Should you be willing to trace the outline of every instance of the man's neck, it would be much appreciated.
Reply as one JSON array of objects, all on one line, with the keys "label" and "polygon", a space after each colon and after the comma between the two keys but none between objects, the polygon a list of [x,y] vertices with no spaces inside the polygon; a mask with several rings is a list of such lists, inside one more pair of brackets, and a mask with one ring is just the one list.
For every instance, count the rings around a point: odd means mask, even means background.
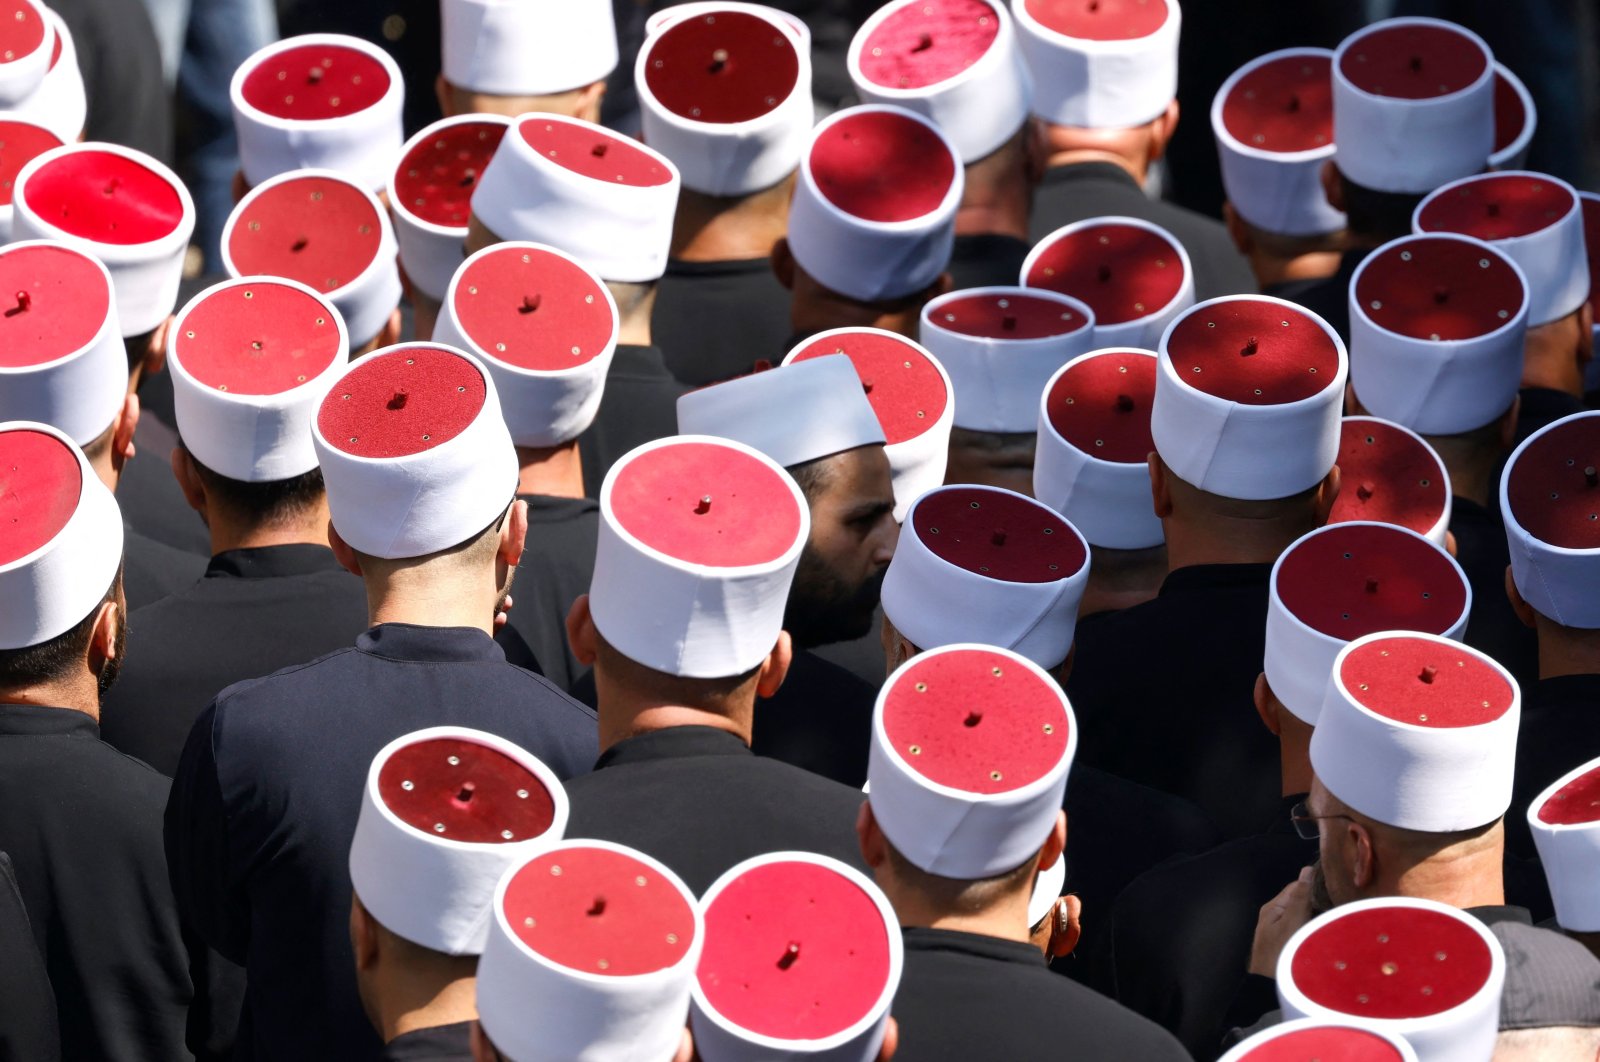
[{"label": "man's neck", "polygon": [[1431,899],[1460,909],[1504,905],[1506,901],[1503,880],[1503,838],[1501,843],[1486,845],[1471,853],[1453,856],[1446,854],[1423,861],[1403,871],[1396,880],[1372,894]]},{"label": "man's neck", "polygon": [[1098,162],[1113,164],[1128,173],[1139,186],[1143,187],[1148,171],[1148,163],[1142,160],[1137,160],[1109,151],[1085,148],[1076,148],[1054,152],[1048,157],[1047,170],[1056,170],[1078,164]]},{"label": "man's neck", "polygon": [[1433,438],[1428,438],[1445,465],[1450,481],[1453,495],[1486,507],[1491,505],[1494,483],[1494,471],[1499,462],[1500,453],[1486,450],[1467,452],[1459,447],[1444,444]]},{"label": "man's neck", "polygon": [[1239,520],[1220,522],[1213,526],[1197,527],[1178,517],[1170,517],[1162,521],[1168,548],[1168,572],[1199,565],[1271,564],[1298,538],[1314,529],[1316,525],[1310,520],[1292,525]]},{"label": "man's neck", "polygon": [[1024,943],[1029,942],[1027,907],[1030,892],[1019,891],[990,905],[978,912],[952,912],[927,903],[922,896],[892,880],[891,873],[880,871],[877,881],[888,897],[903,927],[935,929],[966,933]]},{"label": "man's neck", "polygon": [[68,678],[9,690],[0,690],[0,703],[71,710],[80,712],[99,722],[100,711],[98,682],[92,673],[85,669]]},{"label": "man's neck", "polygon": [[1536,622],[1539,656],[1539,679],[1548,679],[1574,675],[1600,675],[1600,631],[1584,630],[1559,626],[1542,615],[1536,615]]},{"label": "man's neck", "polygon": [[557,446],[545,448],[518,447],[517,451],[520,467],[518,493],[522,495],[539,495],[563,498],[581,498],[585,497],[580,452],[576,439]]},{"label": "man's neck", "polygon": [[324,500],[311,511],[281,526],[263,526],[233,519],[213,505],[209,506],[205,518],[210,534],[212,556],[233,550],[262,548],[289,545],[313,545],[327,548],[328,511]]},{"label": "man's neck", "polygon": [[489,604],[498,598],[490,576],[478,580],[420,578],[414,570],[406,573],[407,579],[367,577],[365,581],[369,606],[369,621],[372,626],[388,623],[397,623],[439,628],[452,627],[475,628],[493,636],[493,606]]},{"label": "man's neck", "polygon": [[1026,241],[1029,236],[1031,193],[1023,181],[1021,188],[1011,190],[1011,194],[999,189],[993,190],[991,194],[975,201],[971,195],[959,207],[955,221],[956,235],[987,235],[1010,236]]},{"label": "man's neck", "polygon": [[602,752],[629,738],[666,729],[691,726],[709,727],[731,733],[748,746],[751,741],[753,726],[754,694],[720,711],[682,705],[614,681],[602,665],[594,669],[599,721],[599,746]]},{"label": "man's neck", "polygon": [[468,976],[442,983],[422,984],[404,978],[398,985],[392,985],[379,1004],[380,1035],[386,1044],[407,1033],[470,1021],[477,1018],[475,987],[475,977]]},{"label": "man's neck", "polygon": [[718,199],[687,193],[681,198],[675,218],[669,256],[683,261],[706,262],[767,258],[777,241],[787,233],[788,196],[769,191],[738,199]]},{"label": "man's neck", "polygon": [[1271,254],[1265,251],[1253,250],[1249,256],[1251,269],[1261,289],[1265,290],[1268,286],[1306,280],[1318,280],[1333,276],[1338,270],[1343,254],[1338,251],[1318,251],[1287,257]]}]

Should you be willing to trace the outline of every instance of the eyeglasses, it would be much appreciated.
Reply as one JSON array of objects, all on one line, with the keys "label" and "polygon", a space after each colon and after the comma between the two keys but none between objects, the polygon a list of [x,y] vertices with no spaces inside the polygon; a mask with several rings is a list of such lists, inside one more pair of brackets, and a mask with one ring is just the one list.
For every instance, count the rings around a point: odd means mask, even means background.
[{"label": "eyeglasses", "polygon": [[1290,811],[1290,818],[1298,836],[1305,840],[1314,840],[1319,838],[1319,829],[1316,823],[1324,819],[1344,819],[1355,821],[1353,817],[1347,814],[1313,815],[1310,811],[1307,802],[1303,801],[1293,806]]}]

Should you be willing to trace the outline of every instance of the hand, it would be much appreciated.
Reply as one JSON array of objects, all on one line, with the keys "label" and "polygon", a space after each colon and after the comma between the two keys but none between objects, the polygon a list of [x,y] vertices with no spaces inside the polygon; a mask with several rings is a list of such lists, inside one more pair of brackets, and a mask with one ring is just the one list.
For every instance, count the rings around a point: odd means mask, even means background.
[{"label": "hand", "polygon": [[508,594],[504,598],[493,619],[494,628],[498,630],[506,625],[509,621],[509,613],[514,604],[513,598]]},{"label": "hand", "polygon": [[1286,887],[1270,901],[1261,907],[1252,947],[1249,972],[1271,978],[1275,977],[1279,956],[1291,936],[1312,918],[1311,895],[1312,869],[1308,867],[1302,870],[1297,880]]}]

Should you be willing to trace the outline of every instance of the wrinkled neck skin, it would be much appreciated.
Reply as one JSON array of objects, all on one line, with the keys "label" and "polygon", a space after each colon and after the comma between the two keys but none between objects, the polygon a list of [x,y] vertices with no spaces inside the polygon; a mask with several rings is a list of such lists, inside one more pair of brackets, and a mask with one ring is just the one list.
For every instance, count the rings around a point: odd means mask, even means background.
[{"label": "wrinkled neck skin", "polygon": [[518,493],[522,495],[538,495],[562,498],[582,499],[585,495],[582,474],[581,456],[576,439],[553,447],[539,448],[518,446],[517,451],[520,466]]}]

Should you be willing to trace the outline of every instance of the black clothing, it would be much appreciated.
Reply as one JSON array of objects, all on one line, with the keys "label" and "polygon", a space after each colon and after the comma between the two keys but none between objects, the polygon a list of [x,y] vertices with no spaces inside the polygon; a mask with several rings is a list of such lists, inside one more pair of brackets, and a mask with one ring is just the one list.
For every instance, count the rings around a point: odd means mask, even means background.
[{"label": "black clothing", "polygon": [[881,603],[874,611],[866,633],[854,639],[817,646],[810,650],[823,659],[843,668],[875,688],[883,684],[887,675],[885,658],[881,640],[883,616]]},{"label": "black clothing", "polygon": [[514,602],[506,626],[497,631],[496,639],[506,649],[509,659],[517,660],[510,642],[519,637],[538,661],[538,670],[563,690],[569,690],[586,669],[572,655],[566,639],[565,620],[574,599],[588,592],[593,573],[599,522],[599,505],[595,500],[519,494],[528,504],[529,527],[511,594]]},{"label": "black clothing", "polygon": [[470,1034],[473,1022],[468,1021],[442,1026],[425,1028],[402,1034],[386,1045],[380,1057],[385,1062],[472,1062]]},{"label": "black clothing", "polygon": [[774,697],[757,700],[751,746],[756,755],[776,759],[857,789],[866,781],[872,719],[878,688],[810,651],[796,650],[787,677]]},{"label": "black clothing", "polygon": [[1521,403],[1519,408],[1514,443],[1518,444],[1535,432],[1560,419],[1585,411],[1585,406],[1582,400],[1565,392],[1542,387],[1524,387],[1519,392]]},{"label": "black clothing", "polygon": [[596,726],[592,713],[555,689],[547,680],[507,664],[500,648],[481,630],[390,624],[375,626],[351,646],[312,662],[229,687],[201,714],[182,753],[166,813],[166,852],[180,911],[211,947],[246,968],[249,979],[236,1059],[376,1059],[381,1048],[358,1000],[347,928],[351,893],[347,856],[371,759],[388,741],[425,726],[460,725],[486,730],[525,747],[565,780],[587,769],[595,756]]},{"label": "black clothing", "polygon": [[178,443],[170,375],[166,371],[144,379],[138,391],[142,412],[134,436],[136,457],[125,464],[115,493],[126,522],[157,541],[208,558],[212,552],[209,532],[199,514],[189,506],[170,467],[170,454]]},{"label": "black clothing", "polygon": [[206,557],[178,549],[143,534],[124,523],[124,592],[128,609],[133,610],[155,603],[190,586],[204,575],[206,568]]},{"label": "black clothing", "polygon": [[653,340],[663,349],[668,370],[678,381],[691,387],[702,387],[780,364],[786,353],[792,332],[790,321],[790,294],[777,279],[768,258],[700,262],[669,259],[665,275],[660,280],[651,326]]},{"label": "black clothing", "polygon": [[59,1062],[61,1055],[55,1000],[42,957],[39,952],[10,857],[0,851],[0,954],[6,958],[0,965],[0,1060],[7,1062]]},{"label": "black clothing", "polygon": [[948,269],[951,274],[955,290],[992,286],[1014,286],[1020,283],[1023,263],[1032,247],[1025,241],[1013,236],[997,234],[956,235]]},{"label": "black clothing", "polygon": [[1050,972],[1039,949],[1032,944],[948,930],[904,928],[904,969],[892,1010],[901,1030],[897,1062],[971,1062],[1002,1059],[1006,1062],[1124,1060],[1188,1062],[1188,1056],[1170,1034],[1109,999]]},{"label": "black clothing", "polygon": [[579,438],[586,495],[596,499],[607,472],[615,461],[639,445],[677,433],[676,400],[689,389],[670,376],[660,347],[619,344],[607,373],[602,401],[595,421]]},{"label": "black clothing", "polygon": [[144,5],[120,0],[58,0],[48,6],[62,18],[72,36],[88,104],[84,134],[86,141],[109,141],[142,151],[164,162],[172,162],[173,134],[172,102],[165,83],[157,39]]},{"label": "black clothing", "polygon": [[1570,770],[1600,756],[1600,675],[1582,674],[1543,679],[1523,687],[1522,713],[1517,739],[1513,803],[1505,818],[1508,851],[1528,859],[1537,856],[1525,815],[1530,804],[1545,789]]},{"label": "black clothing", "polygon": [[1459,496],[1454,496],[1449,528],[1456,540],[1456,557],[1473,591],[1465,643],[1489,655],[1511,672],[1521,686],[1537,680],[1537,638],[1534,630],[1523,624],[1513,611],[1505,590],[1505,574],[1509,561],[1509,549],[1498,503],[1487,507]]},{"label": "black clothing", "polygon": [[1318,315],[1332,327],[1348,346],[1350,330],[1348,297],[1351,282],[1358,265],[1372,252],[1372,248],[1344,250],[1337,270],[1328,277],[1294,281],[1270,286],[1268,294],[1293,302]]},{"label": "black clothing", "polygon": [[310,661],[352,643],[368,626],[366,597],[362,582],[341,567],[329,548],[308,543],[225,551],[212,559],[203,577],[184,590],[132,614],[128,625],[126,665],[102,701],[102,738],[171,777],[196,717],[222,690],[235,683]]}]

